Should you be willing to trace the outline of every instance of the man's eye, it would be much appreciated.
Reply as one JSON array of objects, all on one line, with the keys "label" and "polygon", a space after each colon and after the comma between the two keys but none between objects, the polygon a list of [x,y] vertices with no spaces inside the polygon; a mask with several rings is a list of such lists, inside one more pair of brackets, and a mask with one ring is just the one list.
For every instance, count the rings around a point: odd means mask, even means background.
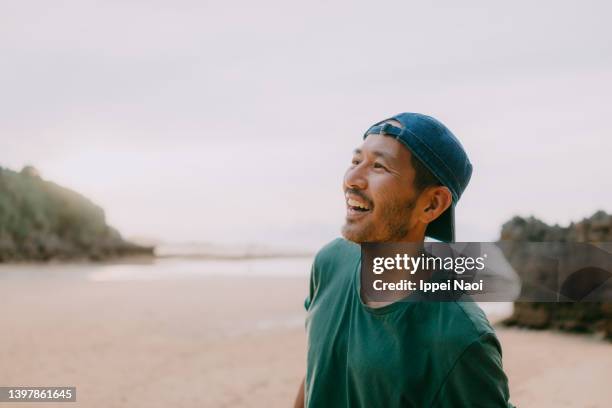
[{"label": "man's eye", "polygon": [[359,160],[355,159],[353,159],[351,163],[353,164],[351,165],[357,165],[359,164]]},{"label": "man's eye", "polygon": [[381,168],[386,170],[386,167],[379,163],[375,162],[374,164],[374,168]]}]

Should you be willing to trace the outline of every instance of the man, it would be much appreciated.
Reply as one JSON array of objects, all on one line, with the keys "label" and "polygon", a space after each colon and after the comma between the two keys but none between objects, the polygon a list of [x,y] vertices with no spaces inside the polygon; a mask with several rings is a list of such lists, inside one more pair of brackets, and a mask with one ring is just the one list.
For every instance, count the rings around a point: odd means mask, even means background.
[{"label": "man", "polygon": [[474,302],[406,302],[400,301],[374,302],[364,299],[360,287],[360,244],[367,242],[424,242],[425,235],[448,243],[454,241],[454,208],[470,179],[472,166],[461,144],[443,124],[431,117],[414,113],[403,113],[374,125],[364,134],[364,142],[354,153],[351,164],[344,177],[343,186],[347,204],[346,220],[342,230],[342,236],[318,251],[311,271],[310,292],[304,304],[308,312],[306,323],[308,339],[307,372],[295,402],[295,407],[385,407],[509,407],[509,394],[506,377],[502,369],[501,348],[493,329],[480,309]]}]

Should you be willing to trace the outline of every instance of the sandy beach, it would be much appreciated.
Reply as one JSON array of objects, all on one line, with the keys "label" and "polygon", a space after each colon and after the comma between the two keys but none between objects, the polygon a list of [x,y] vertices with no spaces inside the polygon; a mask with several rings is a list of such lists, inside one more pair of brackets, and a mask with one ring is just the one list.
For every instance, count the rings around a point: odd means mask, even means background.
[{"label": "sandy beach", "polygon": [[[109,407],[290,407],[305,370],[305,344],[303,300],[307,290],[307,278],[303,276],[209,276],[146,280],[92,280],[73,276],[79,268],[52,278],[41,272],[21,278],[5,265],[0,268],[0,324],[2,328],[0,339],[0,386],[48,386],[71,385],[77,387],[77,402],[73,404],[46,404],[44,406]],[[612,399],[609,381],[612,375],[612,345],[595,337],[499,328],[498,333],[504,350],[503,361],[510,380],[512,401],[519,407],[607,407]],[[37,407],[41,405],[21,403],[19,407]]]}]

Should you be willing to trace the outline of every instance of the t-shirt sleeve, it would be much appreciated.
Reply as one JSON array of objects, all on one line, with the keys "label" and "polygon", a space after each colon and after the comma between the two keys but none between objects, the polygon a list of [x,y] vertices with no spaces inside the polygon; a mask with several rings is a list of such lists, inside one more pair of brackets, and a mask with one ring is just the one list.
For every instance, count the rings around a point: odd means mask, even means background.
[{"label": "t-shirt sleeve", "polygon": [[316,257],[311,267],[309,282],[309,292],[305,299],[304,304],[306,311],[308,311],[313,299],[316,292],[317,286],[318,277],[316,273],[317,268],[316,265]]},{"label": "t-shirt sleeve", "polygon": [[503,371],[501,353],[501,346],[493,333],[486,333],[467,347],[458,359],[442,385],[435,399],[433,406],[437,408],[468,407],[478,408],[483,407],[514,407],[509,402],[509,392],[507,378]]}]

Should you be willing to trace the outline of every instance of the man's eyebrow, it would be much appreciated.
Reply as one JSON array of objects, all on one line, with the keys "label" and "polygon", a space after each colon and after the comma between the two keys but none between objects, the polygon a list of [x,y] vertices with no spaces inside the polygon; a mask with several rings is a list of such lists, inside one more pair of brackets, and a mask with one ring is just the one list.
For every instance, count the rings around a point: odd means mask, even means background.
[{"label": "man's eyebrow", "polygon": [[[375,150],[370,152],[373,155],[388,160],[393,160],[396,158],[392,155],[379,150]],[[356,148],[353,153],[358,155],[362,154],[362,150],[358,148]]]}]

